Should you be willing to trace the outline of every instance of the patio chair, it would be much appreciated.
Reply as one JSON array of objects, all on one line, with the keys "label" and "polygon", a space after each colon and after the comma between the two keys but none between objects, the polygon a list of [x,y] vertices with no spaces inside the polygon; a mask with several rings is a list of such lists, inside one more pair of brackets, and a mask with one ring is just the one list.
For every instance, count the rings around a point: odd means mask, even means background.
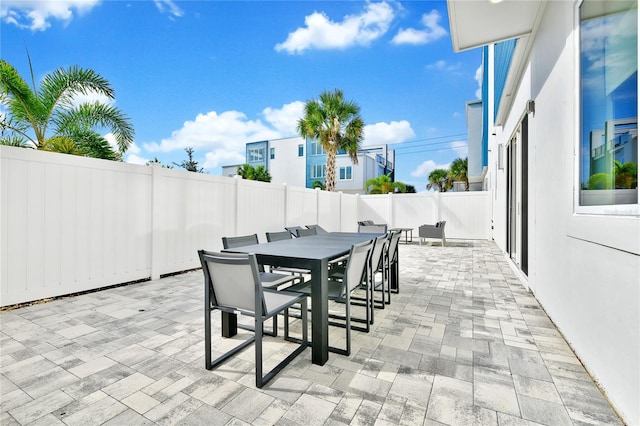
[{"label": "patio chair", "polygon": [[[293,284],[304,279],[300,277],[287,274],[281,274],[269,272],[265,272],[263,265],[259,265],[259,271],[260,279],[264,287],[281,289],[288,285]],[[226,249],[243,246],[257,244],[259,243],[257,234],[251,234],[251,235],[232,237],[223,237],[222,240],[224,249]]]},{"label": "patio chair", "polygon": [[419,230],[420,246],[422,243],[423,238],[436,238],[442,240],[442,246],[444,247],[446,242],[445,235],[445,227],[446,221],[440,221],[433,225],[427,225],[427,224],[419,226]]},{"label": "patio chair", "polygon": [[[359,288],[365,290],[365,297],[357,296],[352,296],[351,300],[359,302],[351,303],[354,305],[367,307],[366,320],[368,324],[363,331],[369,332],[370,329],[369,324],[374,324],[374,307],[384,309],[385,305],[384,294],[384,287],[385,281],[383,272],[381,274],[382,278],[379,283],[376,279],[377,272],[382,272],[382,261],[385,248],[390,235],[391,234],[387,233],[375,238],[374,242],[368,262],[364,278],[365,282]],[[332,274],[330,278],[341,278],[344,272],[344,267],[341,271],[337,271]],[[377,288],[381,288],[381,300],[376,301],[374,295]],[[352,321],[359,322],[365,322],[359,318],[352,318]],[[351,329],[358,329],[355,326]]]},{"label": "patio chair", "polygon": [[358,225],[374,225],[374,222],[371,220],[365,220],[361,221],[358,221]]},{"label": "patio chair", "polygon": [[385,224],[377,224],[373,225],[359,225],[358,228],[358,232],[361,233],[372,233],[383,234],[387,232],[387,225]]},{"label": "patio chair", "polygon": [[[331,300],[344,303],[345,307],[345,316],[332,315],[331,318],[339,318],[343,320],[345,324],[338,324],[334,322],[329,322],[330,325],[342,327],[346,330],[346,345],[345,349],[330,346],[329,351],[344,355],[350,355],[351,349],[351,332],[352,328],[351,321],[351,293],[361,284],[363,276],[366,273],[367,263],[375,240],[371,240],[358,244],[356,244],[351,247],[343,280],[329,279],[328,286],[328,298]],[[309,282],[302,284],[297,284],[288,289],[291,291],[296,291],[306,296],[311,296],[311,284]]]},{"label": "patio chair", "polygon": [[[266,232],[266,237],[268,242],[293,239],[291,233],[287,231],[282,231],[280,232]],[[297,275],[309,274],[311,272],[307,269],[296,268],[290,267],[277,267],[271,266],[271,271],[284,272],[292,274]]]},{"label": "patio chair", "polygon": [[[308,346],[307,298],[303,294],[263,288],[255,255],[249,254],[235,254],[206,252],[200,249],[199,254],[205,278],[205,368],[211,370],[251,344],[255,342],[255,384],[260,389]],[[285,314],[285,339],[290,341],[288,326],[288,309],[295,304],[302,305],[302,338],[298,347],[272,369],[263,376],[262,330],[264,321],[282,312]],[[255,334],[247,340],[213,360],[212,355],[212,339],[211,312],[216,309],[230,314],[253,316]]]},{"label": "patio chair", "polygon": [[305,229],[300,226],[291,226],[289,227],[285,227],[285,228],[293,237],[297,237],[297,230],[300,229]]},{"label": "patio chair", "polygon": [[308,236],[317,235],[317,230],[314,228],[310,228],[304,229],[306,228],[301,228],[296,230],[296,236],[299,237],[304,237]]},{"label": "patio chair", "polygon": [[310,229],[314,228],[315,229],[317,234],[328,234],[328,231],[327,231],[319,225],[315,224],[317,225],[306,225],[307,228]]},{"label": "patio chair", "polygon": [[401,230],[397,230],[395,231],[391,231],[391,235],[388,242],[384,260],[383,261],[383,272],[388,285],[386,304],[390,304],[390,292],[399,293],[399,278],[396,274],[394,280],[396,284],[396,289],[391,288],[391,281],[392,279],[391,274],[394,270],[397,275],[399,273],[397,265],[398,261],[398,243],[401,236]]}]

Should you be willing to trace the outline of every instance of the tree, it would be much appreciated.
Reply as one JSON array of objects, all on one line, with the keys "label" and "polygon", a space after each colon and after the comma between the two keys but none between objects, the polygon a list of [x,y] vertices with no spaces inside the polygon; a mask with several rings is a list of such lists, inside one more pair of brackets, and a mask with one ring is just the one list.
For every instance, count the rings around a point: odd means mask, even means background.
[{"label": "tree", "polygon": [[393,182],[388,174],[386,175],[381,175],[375,178],[368,179],[365,184],[365,189],[368,193],[373,194],[402,193],[406,192],[407,189],[405,184],[401,182]]},{"label": "tree", "polygon": [[204,169],[198,167],[198,162],[193,159],[194,150],[191,146],[184,149],[187,153],[188,159],[184,160],[180,163],[173,162],[174,165],[181,167],[188,171],[193,172],[200,173],[204,173]]},{"label": "tree", "polygon": [[324,183],[320,180],[314,180],[311,185],[312,189],[316,189],[325,190],[325,187]]},{"label": "tree", "polygon": [[465,186],[465,191],[469,191],[468,168],[468,157],[463,158],[458,158],[453,161],[450,167],[449,175],[452,179],[456,181],[460,181],[464,182]]},{"label": "tree", "polygon": [[[122,160],[122,155],[134,140],[134,130],[127,117],[117,108],[97,102],[87,102],[76,105],[72,104],[76,95],[95,93],[114,99],[114,92],[108,81],[92,70],[74,66],[67,69],[59,68],[45,76],[37,89],[31,63],[29,58],[32,88],[27,84],[14,67],[4,60],[0,59],[0,102],[8,106],[7,114],[0,117],[1,143],[6,145],[27,146],[38,149],[113,160]],[[97,132],[95,128],[108,128],[116,139],[117,151],[112,147],[107,140]]]},{"label": "tree", "polygon": [[451,184],[449,176],[449,172],[445,169],[435,169],[430,173],[428,178],[429,182],[426,187],[429,191],[433,188],[441,192],[446,192],[451,186]]},{"label": "tree", "polygon": [[326,152],[326,169],[325,186],[327,191],[333,191],[336,183],[336,156],[339,151],[345,151],[349,154],[353,164],[358,164],[357,153],[364,135],[364,123],[360,116],[360,108],[354,101],[345,101],[342,90],[336,89],[332,92],[325,91],[320,94],[319,100],[311,100],[306,102],[304,117],[299,120],[297,126],[298,133],[304,138],[317,139]]},{"label": "tree", "polygon": [[268,170],[262,165],[255,167],[248,164],[245,164],[238,169],[238,175],[242,177],[243,179],[260,181],[267,182],[271,182],[271,176]]},{"label": "tree", "polygon": [[157,157],[153,157],[155,158],[146,162],[146,165],[150,166],[157,165],[161,166],[163,168],[173,169],[173,166],[171,165],[166,165],[161,162]]},{"label": "tree", "polygon": [[406,193],[416,193],[416,189],[414,185],[411,185],[407,184],[406,187]]}]

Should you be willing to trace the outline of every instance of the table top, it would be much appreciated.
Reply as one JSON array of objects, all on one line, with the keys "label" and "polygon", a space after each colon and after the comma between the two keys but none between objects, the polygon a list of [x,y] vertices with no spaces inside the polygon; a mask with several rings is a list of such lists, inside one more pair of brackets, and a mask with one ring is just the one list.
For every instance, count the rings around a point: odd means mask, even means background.
[{"label": "table top", "polygon": [[379,236],[379,234],[369,233],[357,233],[333,232],[331,233],[314,235],[310,236],[237,247],[227,249],[223,250],[227,252],[251,253],[261,256],[272,256],[314,260],[331,259],[348,253],[352,245],[373,239]]}]

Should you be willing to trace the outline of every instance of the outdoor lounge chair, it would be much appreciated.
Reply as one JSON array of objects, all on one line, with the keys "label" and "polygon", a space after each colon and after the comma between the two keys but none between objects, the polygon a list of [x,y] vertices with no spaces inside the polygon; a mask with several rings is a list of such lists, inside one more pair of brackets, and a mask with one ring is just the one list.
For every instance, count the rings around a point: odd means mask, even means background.
[{"label": "outdoor lounge chair", "polygon": [[[251,254],[235,254],[207,252],[200,250],[199,254],[205,278],[205,367],[210,370],[216,367],[252,343],[255,343],[255,384],[260,389],[308,346],[308,335],[307,298],[303,294],[263,288],[259,274],[259,269],[255,256]],[[278,313],[285,312],[285,340],[289,340],[288,317],[288,309],[295,304],[301,304],[302,338],[298,347],[272,369],[263,376],[262,342],[264,321],[270,318],[275,318]],[[211,312],[216,309],[229,314],[253,316],[255,335],[213,360],[212,359],[212,339]]]},{"label": "outdoor lounge chair", "polygon": [[445,235],[445,227],[446,221],[440,221],[433,225],[421,225],[419,228],[419,232],[420,244],[422,244],[423,238],[436,238],[442,240],[442,246],[444,247],[446,242]]},{"label": "outdoor lounge chair", "polygon": [[385,224],[376,224],[372,225],[359,225],[358,228],[358,232],[361,233],[372,233],[383,234],[387,232],[387,225]]}]

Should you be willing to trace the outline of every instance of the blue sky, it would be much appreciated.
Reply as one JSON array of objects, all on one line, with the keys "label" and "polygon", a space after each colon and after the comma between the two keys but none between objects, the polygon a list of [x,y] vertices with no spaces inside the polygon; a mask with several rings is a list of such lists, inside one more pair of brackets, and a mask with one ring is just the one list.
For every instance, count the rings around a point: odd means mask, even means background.
[{"label": "blue sky", "polygon": [[36,80],[59,67],[77,66],[93,69],[110,81],[116,93],[114,104],[129,116],[136,132],[135,143],[125,155],[126,162],[143,163],[156,157],[166,165],[186,159],[184,147],[194,147],[196,160],[211,174],[221,174],[220,165],[243,163],[245,142],[293,136],[305,100],[316,99],[323,90],[343,89],[346,98],[358,102],[366,126],[364,145],[387,143],[396,148],[396,179],[424,190],[429,172],[437,167],[447,167],[453,159],[467,155],[465,102],[479,97],[480,49],[455,54],[452,49],[445,1],[181,1],[159,0],[115,1],[83,0],[47,1],[3,0],[0,4],[1,35],[0,50],[2,58],[14,66],[26,80],[30,75],[25,46],[31,55]]}]

